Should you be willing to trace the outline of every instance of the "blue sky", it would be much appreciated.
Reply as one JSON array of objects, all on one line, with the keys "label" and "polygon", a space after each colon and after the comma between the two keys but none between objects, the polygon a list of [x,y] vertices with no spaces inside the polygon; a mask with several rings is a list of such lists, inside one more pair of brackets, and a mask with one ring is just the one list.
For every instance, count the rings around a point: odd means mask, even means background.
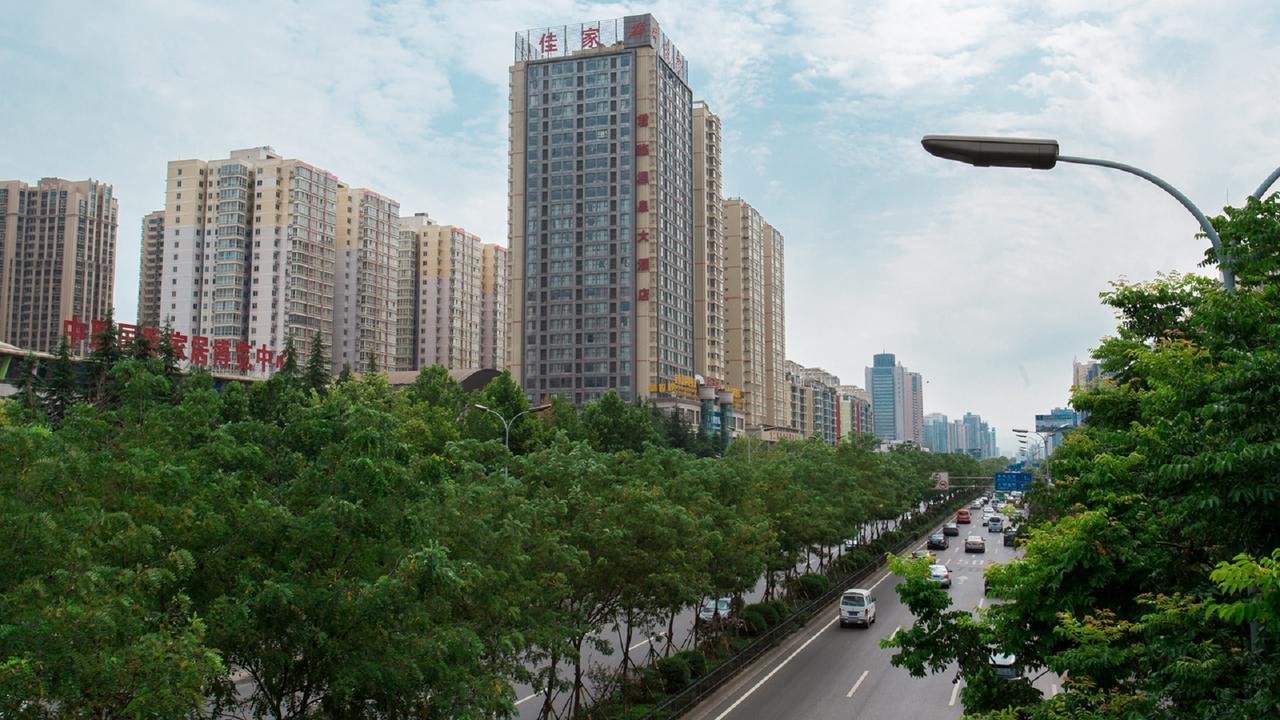
[{"label": "blue sky", "polygon": [[690,84],[725,120],[725,192],[750,200],[787,237],[787,356],[860,385],[872,354],[886,349],[927,378],[925,412],[979,412],[999,428],[1002,448],[1016,446],[1008,430],[1065,401],[1073,356],[1083,358],[1114,325],[1096,295],[1115,279],[1147,280],[1162,271],[1194,271],[1204,249],[1193,220],[1171,198],[1136,178],[1095,168],[1064,166],[1049,172],[971,168],[930,158],[918,146],[926,133],[1004,134],[1059,138],[1064,153],[1109,158],[1144,167],[1174,183],[1210,214],[1242,199],[1279,163],[1280,5],[1272,0],[990,0],[983,2],[924,0],[591,3],[556,0],[535,3],[324,0],[319,2],[67,2],[34,4],[0,24],[0,65],[6,68],[6,101],[0,104],[0,177],[34,181],[43,176],[92,177],[114,183],[121,206],[116,302],[121,319],[135,316],[140,217],[161,206],[166,160],[223,156],[229,149],[267,144],[398,199],[406,213],[420,210],[499,242],[506,236],[507,73],[516,30],[652,11],[691,63]]}]

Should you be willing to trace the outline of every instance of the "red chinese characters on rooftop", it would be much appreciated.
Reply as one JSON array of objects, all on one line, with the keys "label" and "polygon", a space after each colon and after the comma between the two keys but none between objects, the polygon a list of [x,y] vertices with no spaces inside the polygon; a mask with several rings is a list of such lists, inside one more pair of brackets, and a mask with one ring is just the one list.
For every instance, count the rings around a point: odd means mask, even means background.
[{"label": "red chinese characters on rooftop", "polygon": [[583,27],[581,33],[581,45],[582,49],[589,49],[603,46],[600,39],[600,27]]},{"label": "red chinese characters on rooftop", "polygon": [[[189,367],[250,373],[256,368],[262,372],[283,368],[288,354],[260,345],[255,347],[244,340],[216,339],[211,342],[208,336],[189,336],[176,331],[170,331],[167,336],[169,346],[176,361],[187,361]],[[163,329],[120,323],[114,326],[118,348],[124,351],[133,350],[139,337],[144,338],[151,353],[158,354],[166,336]],[[96,337],[109,330],[106,320],[95,319],[87,323],[74,316],[63,323],[63,332],[72,347],[88,339],[93,345]],[[190,358],[186,353],[190,346]]]}]

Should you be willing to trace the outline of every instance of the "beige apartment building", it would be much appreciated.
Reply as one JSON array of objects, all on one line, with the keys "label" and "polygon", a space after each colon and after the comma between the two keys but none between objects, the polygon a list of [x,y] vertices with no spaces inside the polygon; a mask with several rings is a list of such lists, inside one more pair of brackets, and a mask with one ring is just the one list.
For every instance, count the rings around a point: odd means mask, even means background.
[{"label": "beige apartment building", "polygon": [[785,422],[774,421],[775,408],[766,372],[765,275],[765,223],[757,210],[739,197],[724,200],[725,237],[725,335],[726,372],[728,384],[741,390],[741,408],[748,430],[765,425],[790,425],[789,416]]},{"label": "beige apartment building", "polygon": [[[31,351],[56,352],[63,336],[63,322],[77,317],[81,322],[105,318],[113,305],[113,298],[118,219],[118,204],[111,185],[96,180],[70,181],[58,178],[43,178],[34,187],[22,181],[0,181],[0,341]],[[74,355],[87,352],[87,340],[81,340],[71,350]]]},{"label": "beige apartment building", "polygon": [[725,213],[722,191],[721,120],[701,100],[693,104],[694,210],[694,271],[695,281],[694,304],[694,355],[696,367],[714,387],[727,383],[726,357],[725,256]]},{"label": "beige apartment building", "polygon": [[141,223],[141,235],[137,322],[141,327],[162,327],[161,314],[162,270],[164,259],[164,210],[156,210],[144,216]]},{"label": "beige apartment building", "polygon": [[493,243],[482,243],[482,255],[481,300],[482,304],[481,321],[481,333],[480,368],[505,369],[508,364],[507,322],[508,292],[508,278],[510,254],[507,248]]},{"label": "beige apartment building", "polygon": [[785,378],[788,384],[788,398],[789,425],[803,437],[821,436],[828,443],[834,445],[839,441],[839,378],[819,368],[808,368],[786,359],[784,365]]},{"label": "beige apartment building", "polygon": [[399,290],[399,329],[396,366],[398,370],[417,370],[435,364],[454,370],[496,367],[506,349],[505,329],[498,335],[499,319],[505,322],[506,304],[485,296],[500,293],[505,301],[506,250],[482,242],[480,238],[459,227],[436,223],[425,212],[401,219]]},{"label": "beige apartment building", "polygon": [[788,398],[790,386],[786,378],[785,358],[784,237],[778,230],[765,222],[763,236],[764,260],[763,264],[764,282],[763,302],[764,310],[764,375],[767,423],[773,425],[788,425]]},{"label": "beige apartment building", "polygon": [[335,249],[338,179],[333,173],[296,159],[287,159],[266,146],[233,151],[227,159],[170,161],[168,171],[165,211],[166,223],[165,261],[162,268],[161,314],[163,323],[188,336],[205,335],[212,340],[241,340],[281,352],[291,337],[301,358],[306,358],[317,332],[326,350],[333,348]]},{"label": "beige apartment building", "polygon": [[400,220],[400,206],[398,202],[366,188],[351,188],[339,183],[337,192],[338,218],[336,238],[336,265],[334,308],[333,370],[337,372],[345,368],[358,372],[383,371],[396,369]]}]

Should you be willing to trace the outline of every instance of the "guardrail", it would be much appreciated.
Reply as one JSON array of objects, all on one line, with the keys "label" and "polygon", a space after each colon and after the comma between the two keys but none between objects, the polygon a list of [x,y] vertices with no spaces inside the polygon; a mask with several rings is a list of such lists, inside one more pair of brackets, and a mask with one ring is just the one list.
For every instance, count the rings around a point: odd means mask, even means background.
[{"label": "guardrail", "polygon": [[[677,717],[721,687],[762,654],[777,645],[794,630],[803,626],[816,610],[820,610],[839,598],[844,591],[886,565],[883,558],[878,558],[848,574],[832,584],[832,589],[806,605],[793,611],[788,617],[730,658],[679,692],[669,697],[644,716],[643,720],[664,720]],[[921,524],[926,529],[969,503],[965,501],[949,505],[950,510],[924,516],[929,522]],[[918,541],[921,535],[906,537],[889,548],[895,555]]]}]

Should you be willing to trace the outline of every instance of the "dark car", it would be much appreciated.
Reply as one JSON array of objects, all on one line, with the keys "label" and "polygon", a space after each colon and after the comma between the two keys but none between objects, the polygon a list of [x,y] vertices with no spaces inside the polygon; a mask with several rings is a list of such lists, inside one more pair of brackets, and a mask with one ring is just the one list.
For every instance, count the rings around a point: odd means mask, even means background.
[{"label": "dark car", "polygon": [[1016,543],[1016,532],[1012,529],[1008,529],[1003,534],[1003,546],[1013,547]]},{"label": "dark car", "polygon": [[927,548],[931,550],[936,549],[947,549],[949,545],[947,538],[943,533],[939,532],[940,533],[935,533],[930,536],[927,543]]},{"label": "dark car", "polygon": [[959,536],[959,531],[957,523],[953,522],[948,522],[943,527],[942,533],[946,536]]}]

